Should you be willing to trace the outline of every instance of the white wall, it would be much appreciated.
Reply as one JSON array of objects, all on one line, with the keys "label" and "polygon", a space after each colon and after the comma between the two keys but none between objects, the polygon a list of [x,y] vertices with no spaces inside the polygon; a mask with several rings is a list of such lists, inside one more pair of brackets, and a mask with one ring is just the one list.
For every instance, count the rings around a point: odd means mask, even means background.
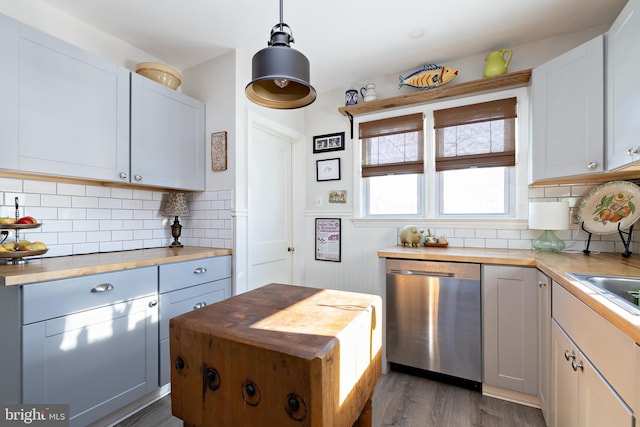
[{"label": "white wall", "polygon": [[[354,176],[354,144],[358,143],[356,126],[354,139],[350,138],[349,120],[336,110],[344,104],[344,90],[320,94],[316,102],[306,109],[306,128],[309,148],[305,150],[306,174],[305,215],[305,251],[310,255],[305,258],[303,281],[306,285],[374,293],[384,296],[384,262],[377,258],[377,250],[397,244],[397,228],[413,221],[377,221],[355,220],[354,199],[360,195],[355,193]],[[530,249],[532,240],[541,233],[527,229],[526,221],[512,221],[508,224],[469,225],[462,222],[457,226],[438,226],[436,221],[425,220],[416,222],[425,228],[431,228],[436,235],[446,235],[451,246],[464,247]],[[602,33],[607,28],[595,28],[582,32],[520,46],[510,46],[513,50],[513,58],[509,67],[510,71],[532,68],[581,44]],[[342,217],[342,263],[314,261],[314,224],[317,217]],[[568,200],[573,207],[595,186],[589,185],[535,187],[529,189],[529,199]],[[472,57],[455,59],[440,65],[452,65],[461,71],[452,84],[483,78],[484,54]],[[317,154],[312,154],[311,136],[345,131],[346,138],[346,150]],[[335,157],[341,158],[341,181],[316,182],[315,167],[316,160]],[[407,73],[398,69],[398,74],[384,75],[371,81],[376,84],[379,97],[383,98],[412,92],[416,90],[404,87],[398,90],[398,75]],[[568,250],[580,251],[585,248],[587,234],[572,225],[572,229],[557,233],[565,242]],[[623,252],[621,239],[617,235],[594,237],[589,249],[610,252]],[[327,199],[329,190],[346,190],[348,203],[344,204],[328,204]],[[322,209],[315,206],[317,196],[324,200]],[[343,90],[352,86],[348,81]],[[369,82],[359,82],[361,86]]]},{"label": "white wall", "polygon": [[61,39],[69,43],[93,53],[112,62],[134,71],[136,63],[147,61],[154,61],[163,62],[152,56],[134,47],[113,36],[99,30],[63,12],[40,0],[0,0],[0,13]]}]

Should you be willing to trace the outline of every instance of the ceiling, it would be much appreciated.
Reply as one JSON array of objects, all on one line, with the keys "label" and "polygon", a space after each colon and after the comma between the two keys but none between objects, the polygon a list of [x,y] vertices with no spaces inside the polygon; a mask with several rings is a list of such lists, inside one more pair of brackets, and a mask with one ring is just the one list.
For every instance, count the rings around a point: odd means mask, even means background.
[{"label": "ceiling", "polygon": [[[292,29],[295,41],[291,46],[306,55],[311,64],[311,82],[318,92],[348,86],[374,77],[414,69],[428,62],[446,65],[446,61],[553,37],[612,23],[627,0],[451,0],[444,2],[420,0],[315,0],[298,1],[286,0],[283,6],[283,19]],[[53,6],[132,45],[181,70],[236,49],[246,50],[250,55],[267,46],[271,29],[279,20],[279,1],[272,0],[43,0]]]}]

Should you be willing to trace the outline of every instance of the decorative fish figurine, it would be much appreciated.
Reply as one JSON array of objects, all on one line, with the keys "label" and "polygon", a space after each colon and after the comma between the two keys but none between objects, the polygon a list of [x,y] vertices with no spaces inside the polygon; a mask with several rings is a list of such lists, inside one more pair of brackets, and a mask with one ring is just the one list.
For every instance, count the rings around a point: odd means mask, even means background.
[{"label": "decorative fish figurine", "polygon": [[412,73],[406,77],[399,76],[400,82],[399,87],[405,85],[424,90],[433,88],[445,84],[454,78],[458,74],[458,70],[454,68],[446,66],[440,66],[433,64],[426,64],[423,68]]}]

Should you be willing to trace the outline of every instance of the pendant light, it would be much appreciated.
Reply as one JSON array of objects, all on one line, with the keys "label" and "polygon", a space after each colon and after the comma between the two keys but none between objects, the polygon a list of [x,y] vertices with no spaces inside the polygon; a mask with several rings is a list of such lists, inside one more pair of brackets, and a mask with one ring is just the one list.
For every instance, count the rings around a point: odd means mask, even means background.
[{"label": "pendant light", "polygon": [[316,92],[309,82],[309,61],[302,53],[290,47],[290,43],[294,42],[292,32],[289,26],[283,22],[283,0],[280,0],[280,23],[272,28],[268,47],[261,50],[254,55],[252,61],[252,81],[245,87],[245,92],[248,99],[255,103],[269,108],[282,109],[293,109],[310,105],[316,98]]}]

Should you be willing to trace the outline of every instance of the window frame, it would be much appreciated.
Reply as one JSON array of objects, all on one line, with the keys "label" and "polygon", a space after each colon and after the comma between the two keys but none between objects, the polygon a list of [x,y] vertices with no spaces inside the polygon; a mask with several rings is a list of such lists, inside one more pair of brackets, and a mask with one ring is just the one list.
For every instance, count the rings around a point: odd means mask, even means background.
[{"label": "window frame", "polygon": [[[527,218],[528,206],[529,159],[530,100],[529,87],[525,86],[459,98],[435,101],[430,103],[396,109],[392,111],[381,111],[354,118],[354,126],[359,126],[360,122],[375,120],[396,116],[423,112],[425,121],[424,172],[418,187],[420,202],[422,212],[416,215],[368,215],[368,185],[365,178],[361,177],[361,168],[362,145],[360,139],[354,139],[353,162],[354,206],[354,219],[367,221],[403,219],[408,218],[419,220],[432,220],[434,225],[446,226],[449,222],[453,226],[461,221],[481,223],[503,222],[512,220],[521,221]],[[515,96],[517,99],[516,148],[516,165],[512,167],[508,181],[509,188],[505,190],[510,206],[510,212],[502,215],[486,214],[460,215],[443,215],[439,214],[441,203],[441,179],[435,171],[435,156],[433,120],[433,110],[455,107],[501,99]],[[433,196],[426,197],[427,193]]]}]

